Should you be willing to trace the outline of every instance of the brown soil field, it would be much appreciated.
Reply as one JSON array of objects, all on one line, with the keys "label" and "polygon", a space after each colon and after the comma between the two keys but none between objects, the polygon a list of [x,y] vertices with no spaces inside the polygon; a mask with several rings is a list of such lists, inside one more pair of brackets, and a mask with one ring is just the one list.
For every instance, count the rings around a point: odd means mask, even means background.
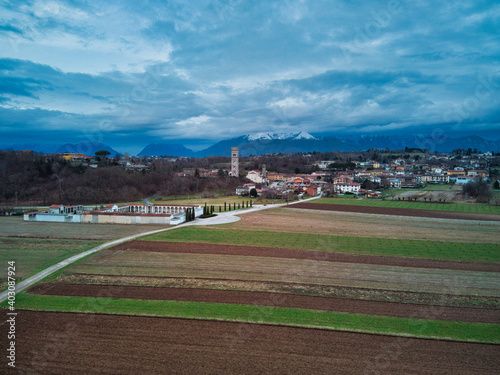
[{"label": "brown soil field", "polygon": [[163,288],[180,288],[242,291],[287,294],[371,301],[425,305],[473,308],[500,309],[500,298],[486,298],[482,296],[476,296],[455,294],[400,291],[377,289],[359,288],[347,286],[336,286],[296,283],[257,281],[192,277],[145,277],[125,275],[106,275],[74,274],[60,274],[52,281],[56,283],[65,284],[123,286],[131,286]]},{"label": "brown soil field", "polygon": [[[439,341],[300,328],[210,321],[88,314],[37,312],[19,310],[17,318],[16,347],[16,368],[13,372],[6,368],[4,359],[3,372],[7,374],[31,373],[46,374],[251,374],[381,374],[497,374],[500,366],[500,346],[483,344]],[[7,339],[0,340],[0,351],[7,352]],[[7,324],[3,323],[1,331],[2,337],[6,337]]]},{"label": "brown soil field", "polygon": [[319,297],[302,296],[287,294],[204,289],[178,288],[164,288],[119,286],[83,285],[55,284],[47,283],[37,285],[28,291],[33,294],[69,296],[120,298],[152,300],[167,300],[257,305],[298,308],[375,315],[379,315],[406,318],[431,319],[469,322],[500,323],[500,309],[474,309],[406,304]]},{"label": "brown soil field", "polygon": [[438,260],[394,257],[363,255],[356,255],[340,253],[268,247],[233,245],[202,243],[162,242],[135,240],[112,247],[114,251],[127,251],[177,253],[202,254],[235,255],[312,260],[332,262],[353,263],[410,267],[476,271],[495,272],[500,272],[500,264],[496,263],[469,262]]},{"label": "brown soil field", "polygon": [[433,218],[465,220],[494,221],[500,221],[500,215],[490,214],[455,212],[432,210],[412,209],[379,207],[347,205],[325,204],[313,203],[299,203],[292,206],[294,208],[318,210],[335,211],[352,212],[373,214],[390,215]]},{"label": "brown soil field", "polygon": [[232,255],[149,252],[140,252],[109,249],[98,253],[75,264],[66,269],[66,273],[82,273],[98,275],[116,275],[221,278],[241,280],[270,281],[356,287],[402,291],[441,293],[452,293],[477,296],[500,297],[500,273],[488,272],[392,266],[355,263],[328,262],[315,260]]},{"label": "brown soil field", "polygon": [[406,217],[385,215],[376,217],[364,215],[357,213],[333,211],[324,211],[294,208],[290,207],[243,214],[240,221],[222,226],[233,229],[250,230],[259,230],[281,232],[307,233],[378,238],[413,239],[417,240],[430,239],[437,241],[455,241],[477,243],[500,243],[499,229],[497,225],[481,225],[463,221],[456,221],[452,223],[448,221],[425,218]]}]

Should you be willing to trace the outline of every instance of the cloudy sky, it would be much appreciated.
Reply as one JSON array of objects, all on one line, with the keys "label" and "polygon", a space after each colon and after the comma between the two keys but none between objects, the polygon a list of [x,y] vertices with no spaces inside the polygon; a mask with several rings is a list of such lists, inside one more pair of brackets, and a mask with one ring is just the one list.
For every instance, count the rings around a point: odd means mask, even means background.
[{"label": "cloudy sky", "polygon": [[0,144],[100,141],[122,152],[138,153],[147,143],[179,143],[198,150],[223,139],[256,132],[308,132],[314,135],[339,134],[430,134],[441,131],[451,135],[471,132],[500,139],[500,3],[496,1],[339,1],[301,0],[269,1],[223,0],[119,1],[5,0],[0,3]]}]

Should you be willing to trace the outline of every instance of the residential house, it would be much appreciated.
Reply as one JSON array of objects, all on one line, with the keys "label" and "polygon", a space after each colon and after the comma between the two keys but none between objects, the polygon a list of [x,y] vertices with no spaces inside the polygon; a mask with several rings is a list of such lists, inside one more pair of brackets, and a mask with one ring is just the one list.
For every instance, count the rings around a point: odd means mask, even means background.
[{"label": "residential house", "polygon": [[349,183],[337,184],[334,183],[334,191],[340,193],[349,193],[358,194],[362,185],[359,183],[350,182]]}]

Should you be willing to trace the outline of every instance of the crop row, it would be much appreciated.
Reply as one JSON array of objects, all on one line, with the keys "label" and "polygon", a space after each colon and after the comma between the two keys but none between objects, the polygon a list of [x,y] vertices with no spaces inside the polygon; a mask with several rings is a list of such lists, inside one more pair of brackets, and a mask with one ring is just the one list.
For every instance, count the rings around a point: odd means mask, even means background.
[{"label": "crop row", "polygon": [[434,259],[485,262],[500,262],[500,244],[488,244],[416,240],[339,236],[301,233],[259,231],[243,231],[231,229],[217,229],[186,227],[175,230],[144,237],[143,240],[158,241],[195,242],[274,247],[346,253],[355,254]]}]

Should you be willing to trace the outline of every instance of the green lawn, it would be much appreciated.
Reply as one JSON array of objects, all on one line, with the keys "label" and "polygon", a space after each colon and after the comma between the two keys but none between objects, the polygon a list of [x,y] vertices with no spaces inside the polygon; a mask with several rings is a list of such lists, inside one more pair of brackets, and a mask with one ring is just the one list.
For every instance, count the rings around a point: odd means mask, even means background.
[{"label": "green lawn", "polygon": [[[422,190],[461,190],[461,186],[457,185],[428,185]],[[405,191],[403,190],[402,190],[403,192]]]},{"label": "green lawn", "polygon": [[[15,261],[16,269],[16,281],[19,281],[71,256],[92,248],[99,245],[104,242],[100,241],[65,239],[42,239],[20,238],[12,238],[0,237],[0,261],[2,265],[2,269],[6,269],[8,261]],[[4,290],[6,286],[6,280],[3,276],[0,285],[0,290]]]},{"label": "green lawn", "polygon": [[357,254],[419,258],[485,262],[500,262],[500,244],[487,244],[395,239],[322,235],[316,234],[262,231],[243,231],[231,229],[188,227],[184,227],[173,230],[141,238],[142,240],[157,241],[198,242],[276,247]]},{"label": "green lawn", "polygon": [[[16,309],[23,309],[49,311],[82,312],[186,318],[272,324],[340,330],[345,331],[384,334],[399,336],[500,344],[500,324],[492,324],[418,319],[398,318],[392,317],[290,308],[231,304],[172,301],[144,300],[101,298],[54,296],[19,294],[16,300]],[[3,302],[2,307],[6,308],[7,304]]]},{"label": "green lawn", "polygon": [[500,214],[500,206],[491,206],[484,204],[477,204],[455,203],[446,204],[434,203],[414,202],[386,200],[372,199],[359,199],[337,198],[321,198],[316,200],[311,201],[311,203],[349,205],[366,206],[417,209],[434,210],[460,212],[476,213],[495,214]]}]

